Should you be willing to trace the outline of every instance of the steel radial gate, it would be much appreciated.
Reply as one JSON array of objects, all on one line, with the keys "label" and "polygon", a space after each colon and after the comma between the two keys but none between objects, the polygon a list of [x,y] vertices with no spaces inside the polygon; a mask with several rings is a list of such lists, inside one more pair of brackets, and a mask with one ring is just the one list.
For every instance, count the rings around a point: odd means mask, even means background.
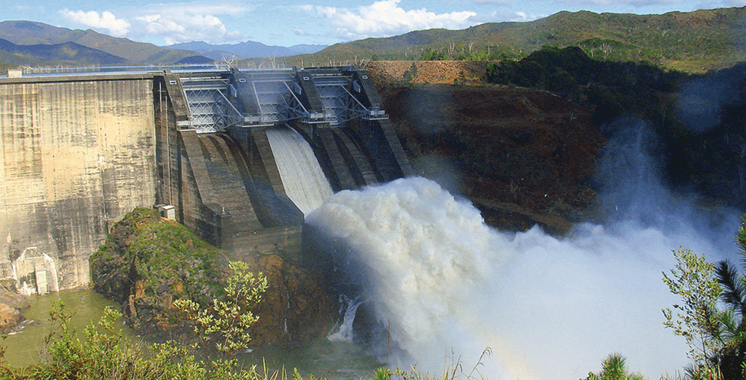
[{"label": "steel radial gate", "polygon": [[[260,70],[245,72],[234,71],[210,73],[182,73],[179,77],[190,113],[189,127],[200,133],[215,133],[234,126],[250,127],[267,126],[298,120],[307,124],[325,124],[331,127],[344,126],[348,121],[358,118],[369,120],[387,119],[388,117],[378,104],[368,107],[362,103],[365,98],[360,83],[354,76],[354,70],[332,69],[315,70],[302,70],[302,79],[307,82],[312,78],[311,87],[304,88],[297,70]],[[310,96],[319,99],[322,109],[313,109],[307,102]],[[315,94],[304,94],[306,90]]]}]

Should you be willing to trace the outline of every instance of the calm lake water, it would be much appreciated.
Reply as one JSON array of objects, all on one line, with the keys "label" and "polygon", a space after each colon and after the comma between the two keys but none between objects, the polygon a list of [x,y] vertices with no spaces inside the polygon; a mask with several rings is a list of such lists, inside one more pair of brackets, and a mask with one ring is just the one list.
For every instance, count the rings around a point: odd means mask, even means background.
[{"label": "calm lake water", "polygon": [[[237,357],[245,368],[255,364],[260,368],[265,364],[271,371],[284,369],[291,375],[294,367],[306,378],[310,374],[319,377],[324,376],[330,379],[350,380],[369,379],[373,377],[373,371],[383,365],[366,354],[359,345],[349,342],[332,342],[322,339],[301,348],[290,350],[268,347],[262,348]],[[89,290],[77,290],[50,294],[43,296],[32,296],[28,298],[30,307],[22,311],[22,315],[28,320],[24,327],[6,339],[4,344],[7,349],[5,359],[12,367],[25,367],[39,362],[39,354],[43,347],[43,338],[50,332],[49,312],[59,299],[63,302],[68,313],[74,313],[71,324],[78,331],[82,331],[86,325],[98,321],[107,305],[118,309],[118,305]],[[135,336],[130,329],[123,325],[125,336],[140,341],[143,339]]]},{"label": "calm lake water", "polygon": [[[98,294],[88,290],[74,290],[40,296],[31,296],[27,298],[31,306],[20,313],[27,319],[21,329],[8,336],[4,343],[6,350],[5,359],[12,367],[24,367],[39,362],[39,353],[43,347],[43,339],[50,332],[51,324],[49,320],[49,313],[54,305],[59,301],[64,302],[66,312],[72,314],[71,325],[77,331],[82,331],[86,325],[96,321],[101,317],[106,306],[110,306],[118,309],[117,305]],[[131,330],[125,329],[125,334],[132,336]]]}]

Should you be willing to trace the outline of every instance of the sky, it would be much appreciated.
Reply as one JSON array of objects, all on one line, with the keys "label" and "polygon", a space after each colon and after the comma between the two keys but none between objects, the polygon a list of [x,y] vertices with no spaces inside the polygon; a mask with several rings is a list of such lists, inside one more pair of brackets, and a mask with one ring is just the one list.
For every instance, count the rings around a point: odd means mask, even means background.
[{"label": "sky", "polygon": [[562,11],[581,11],[646,14],[659,14],[674,11],[690,12],[695,10],[745,6],[746,0],[466,0],[264,0],[186,1],[162,0],[158,2],[139,0],[77,0],[35,0],[3,5],[3,20],[29,20],[72,29],[92,29],[98,32],[141,42],[149,42],[160,46],[183,42],[202,41],[214,44],[233,44],[251,40],[269,45],[288,46],[303,44],[318,44],[327,45],[372,37],[385,37],[403,34],[410,31],[436,28],[461,29],[487,22],[530,21]]}]

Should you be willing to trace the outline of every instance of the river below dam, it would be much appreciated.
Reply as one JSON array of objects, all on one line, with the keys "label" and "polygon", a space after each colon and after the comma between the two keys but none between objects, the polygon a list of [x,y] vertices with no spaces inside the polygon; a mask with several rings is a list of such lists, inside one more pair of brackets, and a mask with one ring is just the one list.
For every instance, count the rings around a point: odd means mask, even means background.
[{"label": "river below dam", "polygon": [[[285,370],[290,375],[296,367],[305,379],[310,373],[317,377],[345,380],[349,379],[372,378],[374,370],[383,365],[366,354],[360,345],[350,342],[322,339],[292,350],[276,347],[264,347],[237,356],[242,367],[246,368],[254,364],[261,370],[265,364],[269,371]],[[98,320],[103,314],[104,308],[108,306],[119,308],[115,303],[90,290],[75,290],[49,294],[44,296],[28,296],[30,307],[21,311],[26,320],[19,328],[8,336],[3,343],[6,349],[4,360],[12,367],[24,367],[39,363],[44,339],[50,331],[49,311],[60,301],[64,302],[66,312],[72,314],[71,325],[79,333],[89,324]],[[142,341],[143,337],[138,336],[124,325],[124,336],[136,341]]]},{"label": "river below dam", "polygon": [[[72,290],[40,296],[27,296],[30,306],[20,312],[26,319],[16,330],[10,333],[3,343],[6,349],[4,360],[13,367],[24,367],[39,363],[39,354],[44,347],[44,337],[49,334],[51,326],[49,319],[49,313],[59,300],[64,304],[65,312],[73,315],[71,319],[71,325],[75,330],[81,332],[91,321],[96,321],[101,317],[106,306],[117,307],[116,304],[89,290]],[[124,333],[130,337],[134,336],[130,330],[126,329]]]}]

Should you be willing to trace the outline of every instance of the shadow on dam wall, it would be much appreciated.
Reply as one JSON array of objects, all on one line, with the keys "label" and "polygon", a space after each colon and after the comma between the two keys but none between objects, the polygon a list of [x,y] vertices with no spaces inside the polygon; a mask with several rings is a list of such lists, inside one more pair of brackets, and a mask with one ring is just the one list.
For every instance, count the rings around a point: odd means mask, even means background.
[{"label": "shadow on dam wall", "polygon": [[[282,178],[277,160],[296,146],[310,152],[311,160],[324,174],[332,191],[357,188],[409,175],[412,171],[367,72],[350,67],[313,69],[193,72],[173,73],[167,70],[148,73],[67,75],[0,79],[0,279],[13,279],[31,293],[76,288],[90,283],[88,258],[104,243],[110,227],[134,208],[172,205],[174,218],[211,243],[233,252],[235,257],[248,260],[258,253],[299,254],[304,213],[288,193],[287,178],[304,177],[308,169],[283,169],[286,179]],[[277,136],[289,138],[282,150],[272,145]]]}]

